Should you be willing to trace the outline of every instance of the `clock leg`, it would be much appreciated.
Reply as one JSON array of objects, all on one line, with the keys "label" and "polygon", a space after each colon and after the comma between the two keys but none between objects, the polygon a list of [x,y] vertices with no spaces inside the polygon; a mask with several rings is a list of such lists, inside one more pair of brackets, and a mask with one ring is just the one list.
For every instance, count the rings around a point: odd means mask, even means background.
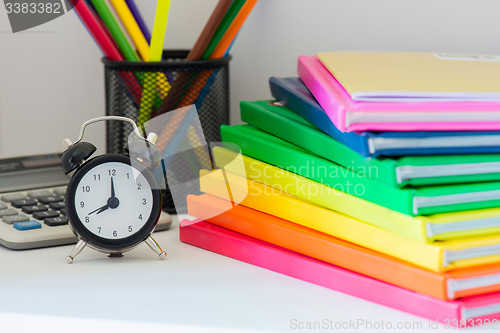
[{"label": "clock leg", "polygon": [[87,244],[86,242],[81,239],[80,239],[75,246],[69,256],[66,257],[66,261],[71,264],[73,261],[74,257],[76,257],[83,249]]},{"label": "clock leg", "polygon": [[161,259],[163,259],[165,258],[167,254],[161,248],[157,242],[153,239],[151,235],[144,241],[155,253],[157,253]]}]

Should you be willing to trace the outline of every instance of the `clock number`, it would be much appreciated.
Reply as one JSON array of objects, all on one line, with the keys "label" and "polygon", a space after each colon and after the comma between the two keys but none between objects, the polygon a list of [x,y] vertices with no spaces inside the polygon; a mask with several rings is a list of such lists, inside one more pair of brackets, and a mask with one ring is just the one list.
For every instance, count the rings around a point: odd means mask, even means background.
[{"label": "clock number", "polygon": [[91,190],[90,186],[82,186],[83,193],[84,192],[90,192]]},{"label": "clock number", "polygon": [[132,228],[131,224],[128,228],[128,231],[131,232],[132,232]]},{"label": "clock number", "polygon": [[141,183],[138,183],[137,185],[137,189],[140,190],[141,190]]},{"label": "clock number", "polygon": [[142,214],[140,214],[138,218],[140,220],[142,220]]},{"label": "clock number", "polygon": [[101,227],[98,227],[98,233],[102,232],[101,231]]},{"label": "clock number", "polygon": [[101,180],[100,174],[96,175],[94,175],[94,180]]},{"label": "clock number", "polygon": [[115,176],[116,174],[116,170],[114,169],[110,170],[108,170],[108,174],[111,176]]},{"label": "clock number", "polygon": [[86,216],[85,218],[85,222],[88,223],[90,222],[89,217],[90,216]]},{"label": "clock number", "polygon": [[145,198],[142,199],[142,204],[145,205],[146,205],[147,202]]},{"label": "clock number", "polygon": [[85,205],[83,201],[80,202],[80,207],[83,208],[84,208]]},{"label": "clock number", "polygon": [[127,175],[127,179],[130,179],[130,176],[128,172]]},{"label": "clock number", "polygon": [[115,229],[113,232],[113,236],[116,237],[117,237],[117,232]]}]

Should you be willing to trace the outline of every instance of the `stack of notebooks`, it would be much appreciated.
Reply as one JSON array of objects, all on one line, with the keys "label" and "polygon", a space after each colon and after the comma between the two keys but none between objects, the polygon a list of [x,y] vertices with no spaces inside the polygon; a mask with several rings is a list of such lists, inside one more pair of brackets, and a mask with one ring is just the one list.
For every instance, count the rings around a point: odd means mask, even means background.
[{"label": "stack of notebooks", "polygon": [[415,53],[333,52],[310,57],[300,56],[298,62],[299,78],[270,78],[273,101],[241,102],[241,117],[248,125],[222,126],[221,133],[226,146],[214,148],[214,160],[220,170],[204,173],[200,179],[202,195],[188,197],[188,212],[199,220],[181,222],[181,240],[196,246],[300,279],[433,320],[459,320],[469,325],[500,317],[500,130],[500,57],[490,56]]}]

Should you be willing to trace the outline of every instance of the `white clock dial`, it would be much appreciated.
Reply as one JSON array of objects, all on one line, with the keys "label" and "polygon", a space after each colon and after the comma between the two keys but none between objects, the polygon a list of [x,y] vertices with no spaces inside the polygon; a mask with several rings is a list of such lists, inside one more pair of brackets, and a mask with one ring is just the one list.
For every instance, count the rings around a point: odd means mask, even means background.
[{"label": "white clock dial", "polygon": [[97,236],[108,239],[122,239],[133,235],[143,227],[151,216],[153,207],[153,198],[151,186],[145,177],[136,169],[128,164],[117,162],[107,162],[98,165],[88,171],[81,179],[76,189],[74,202],[76,212],[83,226]]}]

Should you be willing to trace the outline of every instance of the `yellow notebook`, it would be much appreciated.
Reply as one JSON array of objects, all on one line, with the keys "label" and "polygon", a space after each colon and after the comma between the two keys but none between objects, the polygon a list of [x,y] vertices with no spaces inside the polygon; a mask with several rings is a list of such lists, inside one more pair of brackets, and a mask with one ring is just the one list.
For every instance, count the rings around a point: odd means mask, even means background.
[{"label": "yellow notebook", "polygon": [[[335,212],[306,202],[284,192],[268,186],[228,172],[212,172],[205,170],[201,172],[200,183],[201,191],[230,201],[232,197],[246,196],[239,204],[316,230],[400,259],[435,272],[448,271],[457,268],[478,266],[500,261],[500,236],[479,237],[428,244],[415,241]],[[231,187],[231,194],[226,190]]]},{"label": "yellow notebook", "polygon": [[329,52],[316,54],[323,64],[348,92],[353,100],[364,101],[452,101],[456,100],[483,101],[500,101],[500,56],[488,55],[453,54],[433,53],[404,52]]}]

